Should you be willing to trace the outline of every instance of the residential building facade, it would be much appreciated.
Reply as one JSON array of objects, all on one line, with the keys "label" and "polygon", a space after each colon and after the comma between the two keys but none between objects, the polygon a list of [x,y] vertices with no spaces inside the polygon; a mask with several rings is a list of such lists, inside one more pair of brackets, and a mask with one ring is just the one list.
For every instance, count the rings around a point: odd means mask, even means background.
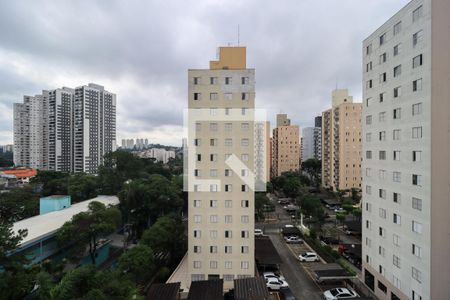
[{"label": "residential building facade", "polygon": [[320,160],[321,158],[321,127],[307,127],[302,129],[302,154],[301,156],[302,162],[314,158]]},{"label": "residential building facade", "polygon": [[363,122],[363,267],[364,281],[375,293],[379,299],[450,299],[450,265],[448,261],[450,250],[450,131],[450,36],[448,30],[450,26],[450,2],[439,0],[413,0],[392,17],[365,40],[363,44],[364,89]]},{"label": "residential building facade", "polygon": [[353,97],[348,94],[348,90],[344,89],[340,89],[332,91],[332,108],[322,113],[322,185],[333,190],[348,190],[361,187],[361,103],[353,103]]},{"label": "residential building facade", "polygon": [[287,118],[287,114],[277,114],[277,127],[273,129],[272,146],[272,177],[280,176],[283,172],[294,171],[300,171],[300,166],[301,149],[300,140],[300,129],[298,125],[291,125],[291,120]]},{"label": "residential building facade", "polygon": [[188,161],[188,166],[184,169],[188,179],[188,198],[189,208],[188,231],[188,273],[191,281],[219,278],[223,278],[225,289],[232,288],[234,278],[254,276],[255,265],[254,258],[254,190],[251,182],[254,178],[254,131],[253,113],[255,102],[255,70],[246,68],[246,47],[220,47],[219,60],[210,62],[210,69],[189,69],[188,74],[189,107],[187,148],[189,153],[185,157]]}]

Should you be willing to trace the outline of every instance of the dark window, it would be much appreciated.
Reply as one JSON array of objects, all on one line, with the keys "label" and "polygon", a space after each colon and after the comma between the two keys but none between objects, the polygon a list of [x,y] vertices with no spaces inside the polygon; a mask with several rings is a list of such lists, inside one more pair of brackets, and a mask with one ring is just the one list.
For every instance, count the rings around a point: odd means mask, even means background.
[{"label": "dark window", "polygon": [[385,293],[387,293],[387,289],[385,285],[380,281],[378,279],[378,288]]}]

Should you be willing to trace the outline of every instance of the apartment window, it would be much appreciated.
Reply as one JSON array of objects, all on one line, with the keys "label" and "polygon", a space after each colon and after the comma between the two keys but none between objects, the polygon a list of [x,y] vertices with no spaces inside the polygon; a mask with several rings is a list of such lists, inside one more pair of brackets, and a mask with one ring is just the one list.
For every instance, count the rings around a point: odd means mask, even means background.
[{"label": "apartment window", "polygon": [[400,140],[401,132],[401,130],[399,129],[394,129],[393,132],[393,140]]},{"label": "apartment window", "polygon": [[397,98],[401,96],[401,88],[400,86],[395,88],[394,87],[393,94],[394,98]]},{"label": "apartment window", "polygon": [[412,300],[422,300],[422,296],[418,294],[418,293],[413,290],[412,293]]},{"label": "apartment window", "polygon": [[393,195],[393,202],[398,203],[402,202],[401,201],[401,194],[400,194],[396,192],[394,192]]},{"label": "apartment window", "polygon": [[416,233],[421,234],[422,232],[422,224],[416,221],[412,221],[412,231]]},{"label": "apartment window", "polygon": [[232,252],[232,246],[225,246],[224,248],[224,252],[227,254],[231,254]]},{"label": "apartment window", "polygon": [[218,93],[210,93],[210,100],[218,100]]},{"label": "apartment window", "polygon": [[402,27],[402,23],[401,21],[397,23],[396,23],[393,28],[393,34],[396,35],[399,33],[400,33]]},{"label": "apartment window", "polygon": [[201,185],[197,184],[194,184],[194,192],[199,192],[201,188]]},{"label": "apartment window", "polygon": [[393,72],[394,77],[397,77],[401,75],[401,65],[397,65],[399,66],[394,67]]},{"label": "apartment window", "polygon": [[400,54],[401,50],[401,43],[400,43],[396,45],[395,45],[393,49],[393,55],[396,56],[399,54]]},{"label": "apartment window", "polygon": [[249,93],[241,93],[241,100],[249,100]]},{"label": "apartment window", "polygon": [[369,115],[367,116],[366,117],[366,124],[368,125],[372,124],[372,117],[373,116]]},{"label": "apartment window", "polygon": [[371,203],[366,203],[366,211],[371,212]]},{"label": "apartment window", "polygon": [[246,162],[250,159],[249,158],[248,154],[242,154],[241,156],[241,160],[245,162]]},{"label": "apartment window", "polygon": [[232,84],[232,77],[225,77],[225,84],[228,85]]},{"label": "apartment window", "polygon": [[201,238],[201,231],[199,230],[194,230],[193,232],[194,238]]},{"label": "apartment window", "polygon": [[249,267],[249,262],[247,261],[242,261],[241,264],[241,269],[248,269]]},{"label": "apartment window", "polygon": [[372,80],[368,80],[366,83],[366,87],[367,89],[372,88]]},{"label": "apartment window", "polygon": [[193,84],[196,85],[200,84],[201,82],[201,78],[199,77],[193,77]]},{"label": "apartment window", "polygon": [[379,38],[379,42],[380,46],[384,44],[386,41],[386,33],[382,34]]},{"label": "apartment window", "polygon": [[194,223],[201,223],[201,215],[194,215]]},{"label": "apartment window", "polygon": [[210,177],[217,177],[217,173],[218,175],[217,170],[217,169],[210,169]]},{"label": "apartment window", "polygon": [[226,269],[231,269],[232,267],[232,262],[230,261],[225,261],[224,265]]},{"label": "apartment window", "polygon": [[218,129],[218,124],[216,123],[211,123],[209,124],[210,126],[210,131],[217,131]]},{"label": "apartment window", "polygon": [[379,160],[386,160],[386,151],[382,150],[383,151],[379,151]]},{"label": "apartment window", "polygon": [[412,130],[412,138],[414,139],[418,139],[422,138],[422,127],[413,127]]},{"label": "apartment window", "polygon": [[414,47],[419,43],[422,41],[423,37],[423,31],[421,30],[413,34],[413,47]]},{"label": "apartment window", "polygon": [[414,80],[413,83],[413,92],[421,91],[422,89],[422,79],[416,79],[418,80]]},{"label": "apartment window", "polygon": [[422,281],[422,275],[421,271],[417,269],[414,267],[412,267],[412,278],[416,280],[417,282],[421,283]]},{"label": "apartment window", "polygon": [[422,177],[421,175],[413,174],[412,177],[412,184],[416,186],[422,186]]},{"label": "apartment window", "polygon": [[421,66],[423,63],[423,55],[421,54],[413,58],[413,68],[415,68]]},{"label": "apartment window", "polygon": [[195,261],[193,262],[193,266],[196,270],[197,269],[201,268],[201,261]]},{"label": "apartment window", "polygon": [[382,169],[380,169],[379,172],[379,179],[385,179],[386,177],[386,175],[387,171]]},{"label": "apartment window", "polygon": [[195,126],[196,126],[196,130],[197,132],[201,131],[201,123],[196,123]]},{"label": "apartment window", "polygon": [[225,184],[225,192],[231,192],[232,190],[232,185],[230,184]]},{"label": "apartment window", "polygon": [[249,231],[243,230],[245,231],[241,231],[241,238],[249,238]]},{"label": "apartment window", "polygon": [[399,236],[395,234],[393,234],[393,243],[395,246],[399,246],[400,244],[400,236]]},{"label": "apartment window", "polygon": [[246,108],[241,108],[241,115],[246,115]]},{"label": "apartment window", "polygon": [[371,138],[372,134],[370,133],[366,133],[366,142],[371,142]]},{"label": "apartment window", "polygon": [[393,215],[393,221],[395,224],[400,225],[401,223],[401,216],[395,213]]},{"label": "apartment window", "polygon": [[225,208],[231,208],[232,206],[232,200],[225,200]]},{"label": "apartment window", "polygon": [[210,146],[217,146],[218,142],[218,139],[210,139]]},{"label": "apartment window", "polygon": [[193,205],[196,209],[197,208],[201,207],[201,200],[194,200]]},{"label": "apartment window", "polygon": [[398,268],[400,268],[400,258],[398,256],[394,255],[393,256],[393,265],[397,267]]},{"label": "apartment window", "polygon": [[218,155],[216,154],[210,154],[210,161],[213,162],[217,162],[218,158]]},{"label": "apartment window", "polygon": [[366,64],[366,72],[368,72],[372,70],[372,62],[370,62]]},{"label": "apartment window", "polygon": [[385,274],[385,268],[381,265],[379,265],[379,273],[384,276]]},{"label": "apartment window", "polygon": [[201,246],[194,246],[194,253],[201,253]]},{"label": "apartment window", "polygon": [[383,199],[386,199],[386,190],[384,189],[379,189],[379,197]]},{"label": "apartment window", "polygon": [[379,227],[379,236],[384,237],[385,237],[386,230],[382,227]]},{"label": "apartment window", "polygon": [[249,253],[249,247],[247,246],[241,246],[241,252],[242,254],[246,254]]},{"label": "apartment window", "polygon": [[249,130],[249,123],[241,123],[241,130],[245,131]]},{"label": "apartment window", "polygon": [[241,146],[245,146],[243,147],[249,146],[249,139],[245,138],[243,139],[241,139]]},{"label": "apartment window", "polygon": [[232,93],[224,93],[224,99],[227,100],[232,100]]},{"label": "apartment window", "polygon": [[366,227],[367,229],[371,229],[371,221],[367,220],[366,221]]},{"label": "apartment window", "polygon": [[223,276],[223,280],[226,281],[233,281],[234,279],[234,275],[232,274],[224,274]]},{"label": "apartment window", "polygon": [[370,168],[366,168],[366,177],[371,177],[372,175],[372,169]]},{"label": "apartment window", "polygon": [[395,108],[393,111],[393,119],[400,119],[401,117],[401,108]]},{"label": "apartment window", "polygon": [[[401,152],[398,150],[394,150],[393,153],[393,160],[396,161],[400,161],[400,156]],[[396,173],[395,171],[394,173]]]},{"label": "apartment window", "polygon": [[249,206],[249,200],[241,200],[241,207],[244,208],[248,208]]},{"label": "apartment window", "polygon": [[245,223],[243,224],[249,223],[249,217],[248,215],[245,215],[241,216],[241,223]]},{"label": "apartment window", "polygon": [[216,215],[210,215],[210,223],[217,223],[218,221],[218,216]]},{"label": "apartment window", "polygon": [[225,238],[232,238],[232,231],[230,230],[225,230],[224,234]]},{"label": "apartment window", "polygon": [[[399,289],[401,289],[401,282],[397,277],[393,275],[393,279],[392,281],[394,286],[398,288]],[[402,300],[396,296],[392,292],[392,295],[391,300]]]},{"label": "apartment window", "polygon": [[199,169],[195,169],[194,172],[194,176],[196,177],[200,177],[201,176],[200,173],[201,173]]},{"label": "apartment window", "polygon": [[366,55],[370,55],[372,52],[372,44],[370,44],[366,46]]},{"label": "apartment window", "polygon": [[210,238],[213,239],[217,239],[218,234],[217,230],[211,230],[210,233]]},{"label": "apartment window", "polygon": [[412,200],[412,208],[420,211],[422,210],[422,200],[418,198],[413,197]]},{"label": "apartment window", "polygon": [[210,84],[212,85],[216,85],[218,82],[218,78],[216,77],[210,77]]},{"label": "apartment window", "polygon": [[201,93],[195,93],[193,94],[194,100],[201,100]]},{"label": "apartment window", "polygon": [[386,210],[382,208],[379,208],[379,216],[384,219],[386,219]]},{"label": "apartment window", "polygon": [[218,201],[216,200],[210,200],[210,207],[213,208],[217,208],[218,206]]},{"label": "apartment window", "polygon": [[385,93],[380,93],[379,96],[379,102],[382,103],[383,102],[385,97]]},{"label": "apartment window", "polygon": [[422,255],[421,247],[418,246],[413,243],[412,246],[412,254],[415,255],[415,256],[420,258]]},{"label": "apartment window", "polygon": [[366,194],[369,194],[370,196],[371,192],[371,186],[366,185]]},{"label": "apartment window", "polygon": [[[400,183],[401,181],[401,172],[393,172],[393,181],[396,182]],[[395,150],[394,153],[396,152]]]},{"label": "apartment window", "polygon": [[386,112],[380,112],[379,115],[379,122],[384,122],[386,118]]},{"label": "apartment window", "polygon": [[248,177],[249,175],[249,170],[247,169],[241,169],[241,176],[244,177]]},{"label": "apartment window", "polygon": [[412,105],[412,113],[413,117],[414,115],[418,115],[422,114],[422,103],[417,103]]},{"label": "apartment window", "polygon": [[232,123],[225,123],[224,126],[225,131],[230,132],[232,131]]},{"label": "apartment window", "polygon": [[378,280],[378,288],[383,292],[386,294],[387,292],[387,288],[382,282]]},{"label": "apartment window", "polygon": [[225,177],[231,177],[232,175],[232,170],[230,169],[225,169],[224,172]]},{"label": "apartment window", "polygon": [[412,154],[412,158],[413,162],[417,162],[421,161],[422,153],[422,151],[413,151]]},{"label": "apartment window", "polygon": [[368,150],[367,152],[366,150],[366,157],[367,159],[371,159],[372,157],[372,151]]},{"label": "apartment window", "polygon": [[248,192],[249,190],[249,189],[248,185],[244,184],[245,185],[241,185],[241,191],[244,192]]},{"label": "apartment window", "polygon": [[230,138],[226,138],[224,142],[225,146],[232,146],[232,139]]},{"label": "apartment window", "polygon": [[387,61],[387,54],[386,52],[382,54],[379,56],[379,63],[381,64]]},{"label": "apartment window", "polygon": [[241,84],[244,85],[248,85],[249,83],[249,77],[241,77]]},{"label": "apartment window", "polygon": [[201,139],[194,139],[194,146],[200,146],[201,144]]},{"label": "apartment window", "polygon": [[423,9],[422,5],[420,6],[412,12],[412,18],[413,22],[415,22],[421,18],[423,14]]},{"label": "apartment window", "polygon": [[225,215],[225,223],[232,223],[232,215]]},{"label": "apartment window", "polygon": [[384,73],[380,74],[379,77],[379,82],[382,83],[386,82],[387,79],[387,75],[385,71]]},{"label": "apartment window", "polygon": [[385,141],[386,139],[386,133],[385,131],[381,131],[380,133],[379,131],[379,140],[381,141]]},{"label": "apartment window", "polygon": [[218,267],[218,262],[216,261],[210,261],[210,269],[217,269]]},{"label": "apartment window", "polygon": [[218,190],[218,185],[216,184],[211,184],[210,187],[210,192],[217,192]]}]

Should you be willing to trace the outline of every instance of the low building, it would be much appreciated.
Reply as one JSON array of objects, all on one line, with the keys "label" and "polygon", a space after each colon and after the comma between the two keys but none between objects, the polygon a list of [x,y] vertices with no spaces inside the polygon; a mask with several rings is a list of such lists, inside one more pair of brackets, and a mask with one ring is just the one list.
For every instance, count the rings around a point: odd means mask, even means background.
[{"label": "low building", "polygon": [[31,178],[32,178],[37,175],[37,170],[35,169],[25,169],[19,168],[21,169],[14,169],[1,171],[0,174],[11,175],[15,176],[18,184],[22,184],[29,183]]}]

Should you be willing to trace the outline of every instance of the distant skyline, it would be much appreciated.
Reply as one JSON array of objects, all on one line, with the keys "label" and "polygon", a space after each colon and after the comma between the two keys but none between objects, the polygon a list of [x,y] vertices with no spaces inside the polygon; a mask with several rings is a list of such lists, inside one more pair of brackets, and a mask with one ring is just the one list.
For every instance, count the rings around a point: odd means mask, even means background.
[{"label": "distant skyline", "polygon": [[314,118],[331,105],[331,92],[335,87],[348,88],[356,102],[361,102],[362,71],[361,64],[362,41],[409,1],[405,0],[387,0],[367,1],[353,0],[257,1],[211,1],[118,1],[80,1],[72,2],[38,1],[8,1],[0,4],[0,120],[0,145],[13,143],[13,102],[22,102],[23,96],[39,94],[44,89],[52,89],[64,86],[74,87],[92,82],[103,85],[117,95],[117,143],[126,138],[146,137],[152,143],[181,146],[182,130],[182,110],[187,107],[187,68],[208,68],[205,62],[216,58],[217,46],[237,45],[237,28],[240,27],[240,46],[247,46],[248,66],[256,69],[256,107],[267,109],[273,129],[276,113],[288,113],[293,123],[305,127],[314,125]]}]

